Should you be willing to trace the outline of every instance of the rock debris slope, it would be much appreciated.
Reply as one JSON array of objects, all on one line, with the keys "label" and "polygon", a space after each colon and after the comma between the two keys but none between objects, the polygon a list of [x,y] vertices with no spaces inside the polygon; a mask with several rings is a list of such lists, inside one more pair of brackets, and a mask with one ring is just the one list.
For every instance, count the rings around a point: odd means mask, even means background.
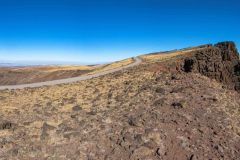
[{"label": "rock debris slope", "polygon": [[[215,159],[238,160],[240,156],[240,94],[233,89],[238,90],[238,83],[237,79],[239,71],[236,50],[233,43],[226,42],[211,46],[206,46],[191,50],[191,52],[160,61],[146,61],[138,66],[98,78],[70,84],[18,90],[6,90],[0,91],[0,159],[76,159],[117,160],[121,159],[142,160],[150,159],[155,160],[206,160]],[[209,55],[215,55],[216,59]]]}]

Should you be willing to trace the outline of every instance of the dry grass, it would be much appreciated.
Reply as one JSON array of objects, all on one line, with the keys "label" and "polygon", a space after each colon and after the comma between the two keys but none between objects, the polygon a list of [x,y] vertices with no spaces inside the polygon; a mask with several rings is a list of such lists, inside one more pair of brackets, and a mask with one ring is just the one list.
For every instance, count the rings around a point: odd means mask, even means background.
[{"label": "dry grass", "polygon": [[23,72],[21,73],[28,72],[35,72],[33,71],[42,72],[48,72],[65,71],[83,70],[87,70],[95,72],[108,70],[116,68],[133,63],[133,59],[132,58],[128,58],[130,59],[127,59],[120,61],[113,62],[108,64],[96,65],[57,65],[39,66],[34,66],[20,67],[2,68],[1,70],[7,71],[18,72]]},{"label": "dry grass", "polygon": [[121,61],[117,61],[109,64],[106,64],[96,68],[93,72],[90,73],[93,73],[100,72],[113,69],[115,68],[119,68],[120,67],[125,66],[134,62],[133,58],[129,58]]},{"label": "dry grass", "polygon": [[98,66],[89,66],[85,65],[87,66],[81,65],[52,65],[48,66],[34,66],[22,67],[12,68],[12,71],[21,72],[30,72],[34,71],[49,72],[61,71],[78,70],[92,70],[96,68]]},{"label": "dry grass", "polygon": [[191,48],[189,49],[181,50],[166,52],[162,52],[161,54],[161,52],[158,54],[149,54],[141,56],[140,57],[144,60],[148,62],[162,61],[167,60],[168,60],[174,57],[183,55],[191,53],[191,52],[201,50],[205,48]]}]

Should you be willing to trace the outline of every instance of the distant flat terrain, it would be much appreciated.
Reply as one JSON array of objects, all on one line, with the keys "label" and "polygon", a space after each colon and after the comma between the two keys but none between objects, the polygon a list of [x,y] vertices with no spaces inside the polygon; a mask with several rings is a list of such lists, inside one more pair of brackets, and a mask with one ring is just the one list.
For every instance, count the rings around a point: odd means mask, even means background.
[{"label": "distant flat terrain", "polygon": [[10,85],[25,84],[38,82],[42,82],[61,79],[76,77],[87,74],[93,74],[99,72],[108,70],[122,66],[127,65],[133,62],[132,58],[124,60],[115,62],[108,64],[83,66],[73,65],[61,65],[41,66],[37,66],[15,67],[0,67],[0,85]]}]

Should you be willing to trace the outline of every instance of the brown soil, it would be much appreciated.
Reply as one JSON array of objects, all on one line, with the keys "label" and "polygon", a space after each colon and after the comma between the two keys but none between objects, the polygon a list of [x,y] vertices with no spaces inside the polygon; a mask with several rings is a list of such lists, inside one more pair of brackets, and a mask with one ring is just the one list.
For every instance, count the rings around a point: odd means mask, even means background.
[{"label": "brown soil", "polygon": [[48,68],[44,70],[38,69],[38,67],[34,67],[34,70],[25,69],[25,67],[23,68],[0,68],[0,85],[8,85],[25,84],[29,83],[42,82],[51,80],[62,79],[71,77],[75,77],[91,72],[91,70],[79,70],[81,69],[74,70],[76,69],[70,70],[60,70],[52,71],[49,69]]}]

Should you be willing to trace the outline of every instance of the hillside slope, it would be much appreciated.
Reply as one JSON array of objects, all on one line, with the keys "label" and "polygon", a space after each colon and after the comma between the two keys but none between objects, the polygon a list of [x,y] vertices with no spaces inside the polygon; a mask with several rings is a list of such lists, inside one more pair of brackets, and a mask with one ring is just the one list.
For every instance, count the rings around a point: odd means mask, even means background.
[{"label": "hillside slope", "polygon": [[124,60],[118,61],[108,64],[86,66],[76,65],[72,66],[70,65],[53,65],[47,66],[49,65],[43,66],[36,66],[14,67],[1,67],[0,65],[0,86],[9,85],[27,84],[32,83],[49,81],[63,79],[77,77],[83,75],[90,74],[94,74],[100,72],[127,65],[133,63],[133,59],[129,58]]},{"label": "hillside slope", "polygon": [[[232,42],[220,44],[216,45],[178,51],[170,52],[167,58],[161,53],[141,56],[146,61],[139,66],[95,79],[70,84],[30,89],[0,91],[0,158],[5,159],[114,159],[143,159],[183,160],[206,159],[239,159],[240,155],[240,94],[233,89],[238,90],[238,64],[238,54]],[[234,59],[228,60],[211,58],[212,50],[214,50],[217,58],[221,52],[224,57],[229,57],[234,50]],[[213,64],[217,68],[212,71],[203,66],[209,67]],[[202,57],[210,57],[201,62]],[[224,78],[226,73],[228,80]],[[222,72],[222,76],[217,75]]]}]

